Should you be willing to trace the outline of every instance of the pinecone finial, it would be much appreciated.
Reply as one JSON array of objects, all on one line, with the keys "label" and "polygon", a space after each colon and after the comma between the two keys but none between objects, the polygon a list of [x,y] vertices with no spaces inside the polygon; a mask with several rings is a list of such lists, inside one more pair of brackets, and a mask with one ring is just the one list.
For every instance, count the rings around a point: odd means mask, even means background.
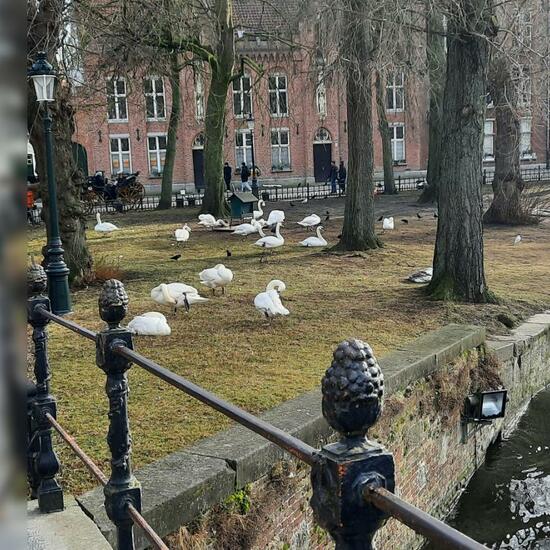
[{"label": "pinecone finial", "polygon": [[100,317],[108,324],[110,329],[118,328],[121,322],[127,314],[129,300],[123,284],[119,280],[111,279],[105,282],[100,293],[98,301]]}]

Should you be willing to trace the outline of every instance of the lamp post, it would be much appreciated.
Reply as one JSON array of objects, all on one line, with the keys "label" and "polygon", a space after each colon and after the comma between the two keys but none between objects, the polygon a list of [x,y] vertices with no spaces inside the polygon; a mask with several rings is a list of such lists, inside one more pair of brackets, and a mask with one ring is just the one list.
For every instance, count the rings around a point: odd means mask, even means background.
[{"label": "lamp post", "polygon": [[53,157],[52,130],[52,119],[48,107],[48,103],[54,100],[55,73],[52,65],[48,63],[45,52],[39,52],[36,60],[27,74],[33,81],[35,88],[37,100],[43,107],[43,120],[46,151],[46,160],[49,208],[49,222],[45,260],[46,266],[45,270],[48,277],[48,288],[52,312],[59,314],[70,313],[71,307],[68,279],[69,271],[63,257],[63,251],[59,230],[56,184]]},{"label": "lamp post", "polygon": [[247,120],[247,124],[251,134],[251,149],[252,171],[252,192],[257,198],[259,195],[259,191],[256,174],[256,169],[254,149],[254,124],[255,122],[252,113],[249,113]]}]

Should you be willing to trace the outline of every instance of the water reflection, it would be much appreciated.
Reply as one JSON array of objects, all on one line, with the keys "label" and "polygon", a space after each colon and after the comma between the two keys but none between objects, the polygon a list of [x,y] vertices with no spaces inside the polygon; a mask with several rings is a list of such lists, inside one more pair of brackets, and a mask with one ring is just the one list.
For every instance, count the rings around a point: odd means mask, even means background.
[{"label": "water reflection", "polygon": [[512,549],[531,550],[550,550],[550,390],[546,390],[535,397],[510,439],[499,442],[489,449],[485,463],[474,475],[461,498],[452,518],[448,520],[451,525],[478,541],[496,550]]}]

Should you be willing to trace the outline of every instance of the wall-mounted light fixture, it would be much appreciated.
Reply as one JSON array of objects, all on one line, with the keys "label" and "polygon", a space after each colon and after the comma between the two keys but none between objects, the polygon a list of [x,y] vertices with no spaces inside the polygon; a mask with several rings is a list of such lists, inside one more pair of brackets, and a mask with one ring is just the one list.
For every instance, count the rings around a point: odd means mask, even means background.
[{"label": "wall-mounted light fixture", "polygon": [[261,126],[261,136],[264,137],[264,132],[265,128],[263,124]]},{"label": "wall-mounted light fixture", "polygon": [[347,133],[347,121],[343,121],[344,131],[344,133]]},{"label": "wall-mounted light fixture", "polygon": [[228,138],[228,130],[226,125],[225,130],[225,138]]},{"label": "wall-mounted light fixture", "polygon": [[100,144],[102,141],[102,131],[100,130],[99,129],[97,133],[98,135],[98,140]]},{"label": "wall-mounted light fixture", "polygon": [[299,124],[296,124],[296,135],[299,135]]},{"label": "wall-mounted light fixture", "polygon": [[[490,424],[493,420],[504,417],[505,413],[507,398],[507,389],[500,390],[484,391],[473,394],[466,397],[464,405],[464,409],[461,420],[462,428],[462,442],[465,443],[471,435],[477,431],[478,427],[485,424]],[[472,430],[468,429],[468,424],[473,424],[478,425]]]},{"label": "wall-mounted light fixture", "polygon": [[140,134],[140,130],[138,127],[136,130],[136,140],[139,142],[141,138]]}]

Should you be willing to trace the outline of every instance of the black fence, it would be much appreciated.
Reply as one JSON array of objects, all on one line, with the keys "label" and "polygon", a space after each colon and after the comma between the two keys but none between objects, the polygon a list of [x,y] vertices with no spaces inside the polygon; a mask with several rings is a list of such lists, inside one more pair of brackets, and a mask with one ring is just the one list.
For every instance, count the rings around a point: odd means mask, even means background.
[{"label": "black fence", "polygon": [[[98,300],[100,317],[108,326],[97,334],[53,313],[46,295],[47,277],[42,266],[31,265],[27,275],[28,295],[27,310],[34,346],[34,381],[27,381],[27,455],[28,479],[32,497],[37,498],[40,511],[46,513],[63,510],[63,491],[56,479],[60,465],[53,446],[52,429],[56,430],[103,486],[107,514],[116,527],[119,550],[134,550],[134,525],[140,526],[155,549],[167,550],[167,546],[141,515],[141,486],[132,473],[130,427],[128,415],[128,370],[135,365],[218,411],[270,441],[310,467],[313,493],[311,503],[316,521],[331,534],[338,550],[371,549],[373,536],[388,517],[394,517],[443,548],[481,550],[485,547],[399,498],[395,494],[395,468],[392,454],[366,438],[367,432],[379,417],[384,390],[382,373],[369,345],[355,340],[343,341],[336,350],[332,364],[322,380],[323,415],[341,438],[339,442],[328,445],[319,450],[213,394],[134,351],[131,331],[120,324],[128,311],[128,298],[122,283],[112,279],[104,283]],[[109,425],[107,440],[111,455],[111,472],[109,478],[100,470],[56,420],[56,401],[50,390],[50,366],[47,353],[47,326],[50,321],[96,342],[96,364],[106,375],[106,392],[109,403]]]}]

